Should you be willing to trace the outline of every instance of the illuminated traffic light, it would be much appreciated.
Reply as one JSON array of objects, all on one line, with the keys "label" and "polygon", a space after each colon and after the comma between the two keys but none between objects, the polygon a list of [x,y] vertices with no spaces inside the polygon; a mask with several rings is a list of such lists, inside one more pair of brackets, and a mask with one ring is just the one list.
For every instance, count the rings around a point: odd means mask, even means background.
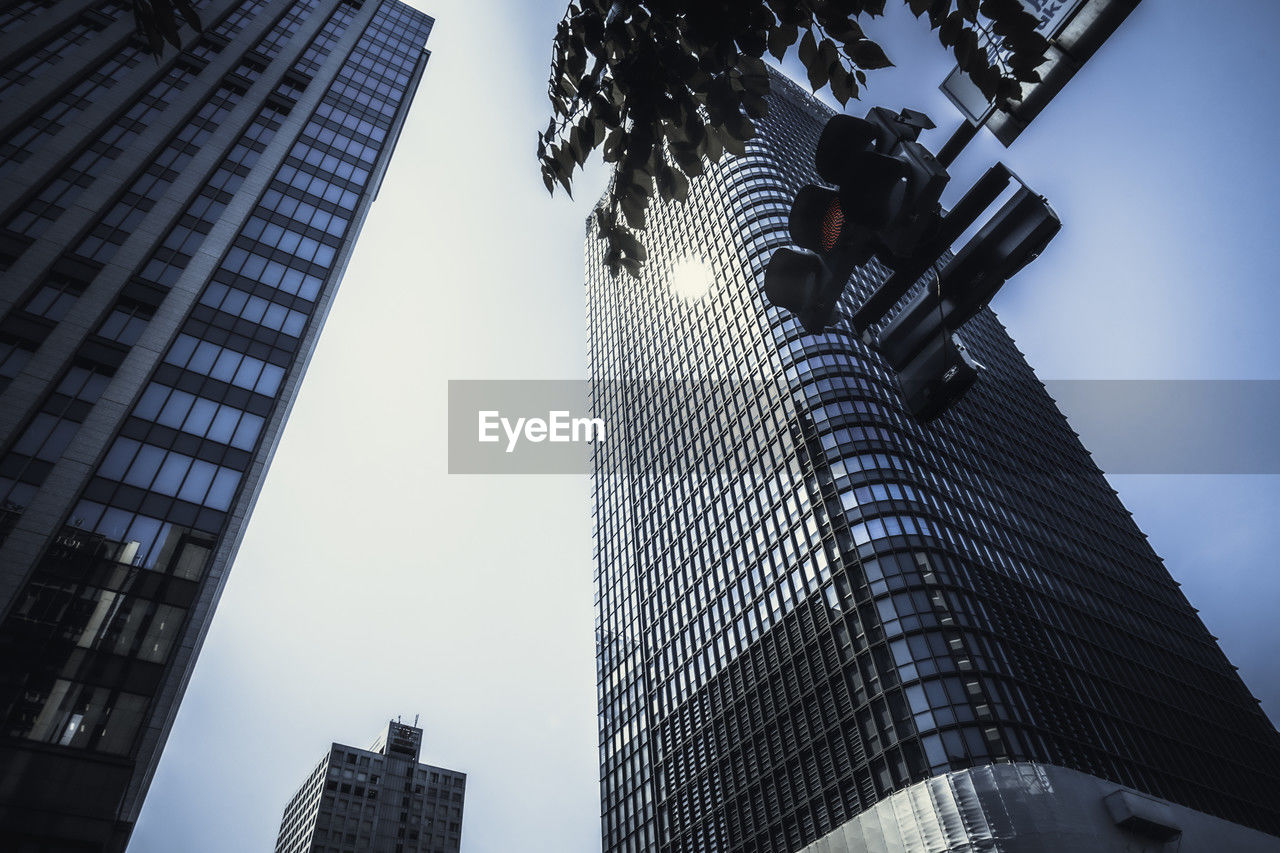
[{"label": "illuminated traffic light", "polygon": [[941,220],[940,198],[950,176],[927,149],[917,141],[920,130],[935,127],[925,114],[905,109],[897,114],[876,106],[862,120],[848,115],[835,115],[823,129],[815,154],[815,165],[821,178],[838,186],[840,198],[849,218],[870,230],[875,258],[892,270],[911,257],[936,234]]},{"label": "illuminated traffic light", "polygon": [[[955,332],[993,297],[1002,284],[1039,254],[1060,228],[1059,220],[1045,200],[1023,185],[959,252],[942,262],[951,246],[1016,178],[1002,163],[990,168],[945,215],[939,201],[949,178],[945,169],[917,139],[921,130],[934,127],[926,115],[908,109],[896,114],[877,106],[863,118],[834,115],[821,132],[814,158],[816,172],[830,186],[806,185],[795,195],[788,227],[795,246],[776,249],[765,271],[764,292],[771,303],[792,312],[808,332],[819,333],[832,323],[835,308],[854,269],[874,258],[892,273],[849,318],[852,331],[877,350],[896,373],[908,411],[924,422],[937,417],[965,394],[981,370]],[[869,331],[923,279],[932,280],[874,336]]]},{"label": "illuminated traffic light", "polygon": [[946,172],[916,140],[921,129],[934,126],[925,115],[907,110],[897,115],[881,108],[873,108],[865,119],[844,115],[833,116],[822,131],[813,160],[819,176],[833,186],[807,185],[798,192],[792,207],[788,229],[797,248],[776,249],[765,273],[765,292],[771,303],[793,312],[809,332],[817,333],[830,324],[835,306],[853,270],[875,257],[893,269],[936,231],[940,218],[939,198],[948,178]]}]

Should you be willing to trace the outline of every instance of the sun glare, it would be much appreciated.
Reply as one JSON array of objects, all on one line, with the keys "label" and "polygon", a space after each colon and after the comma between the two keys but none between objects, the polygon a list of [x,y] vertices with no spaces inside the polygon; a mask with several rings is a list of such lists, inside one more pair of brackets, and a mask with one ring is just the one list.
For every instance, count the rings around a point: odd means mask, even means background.
[{"label": "sun glare", "polygon": [[673,264],[669,280],[671,288],[683,298],[692,301],[697,301],[705,295],[714,283],[714,273],[709,263],[701,257],[693,256],[685,256]]}]

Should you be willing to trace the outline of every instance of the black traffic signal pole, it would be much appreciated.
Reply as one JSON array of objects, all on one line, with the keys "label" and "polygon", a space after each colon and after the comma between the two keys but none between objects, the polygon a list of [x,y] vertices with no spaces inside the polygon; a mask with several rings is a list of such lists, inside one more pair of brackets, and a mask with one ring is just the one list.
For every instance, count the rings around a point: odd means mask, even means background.
[{"label": "black traffic signal pole", "polygon": [[916,283],[927,270],[934,265],[947,249],[1007,187],[1014,174],[1001,163],[996,163],[980,178],[940,222],[938,233],[925,250],[916,253],[871,294],[853,316],[852,325],[855,334],[865,337],[868,329],[882,318]]},{"label": "black traffic signal pole", "polygon": [[949,168],[958,155],[976,136],[978,132],[985,123],[975,125],[965,119],[939,151],[935,159],[945,168]]}]

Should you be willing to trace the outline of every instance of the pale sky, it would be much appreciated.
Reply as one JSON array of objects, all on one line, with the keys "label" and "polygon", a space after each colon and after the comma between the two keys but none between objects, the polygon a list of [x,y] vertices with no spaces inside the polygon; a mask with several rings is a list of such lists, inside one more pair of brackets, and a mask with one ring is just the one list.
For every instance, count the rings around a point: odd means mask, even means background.
[{"label": "pale sky", "polygon": [[[333,740],[366,746],[391,717],[421,715],[425,761],[469,773],[462,848],[468,853],[590,852],[599,850],[590,491],[587,477],[465,477],[446,474],[446,382],[451,379],[581,378],[586,375],[582,261],[583,221],[605,180],[599,165],[577,181],[574,201],[546,196],[535,159],[535,132],[546,125],[545,78],[561,2],[432,0],[431,61],[276,455],[134,835],[130,853],[272,850],[283,807]],[[1233,0],[1201,18],[1205,4],[1149,0],[1008,151],[987,136],[973,143],[954,167],[952,186],[962,188],[999,158],[1052,202],[1065,226],[1047,252],[1003,290],[993,305],[1041,378],[1280,378],[1277,214],[1280,68],[1269,57],[1280,8],[1269,0]],[[1280,545],[1280,476],[1114,476],[1111,481],[1268,713],[1280,717],[1280,622],[1273,617],[1280,590],[1274,555]],[[936,150],[960,119],[935,88],[950,66],[925,25],[890,4],[891,18],[868,27],[900,67],[875,74],[857,114],[874,105],[924,109],[942,128],[923,140]]]}]

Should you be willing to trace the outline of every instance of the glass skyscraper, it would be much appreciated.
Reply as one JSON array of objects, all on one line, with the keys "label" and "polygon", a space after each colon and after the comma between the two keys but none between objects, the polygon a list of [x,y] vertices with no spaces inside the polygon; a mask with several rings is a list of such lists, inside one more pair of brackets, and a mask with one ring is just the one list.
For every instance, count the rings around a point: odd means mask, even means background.
[{"label": "glass skyscraper", "polygon": [[770,111],[744,156],[709,167],[684,206],[655,204],[647,213],[649,259],[639,280],[606,273],[602,244],[588,231],[586,254],[589,344],[595,411],[611,427],[595,456],[597,623],[603,835],[605,851],[901,851],[1157,849],[1177,837],[1184,851],[1280,849],[1280,738],[997,320],[987,309],[966,327],[965,342],[987,371],[958,407],[928,426],[906,415],[891,372],[851,331],[847,318],[885,273],[868,266],[857,272],[841,304],[836,328],[808,335],[792,316],[765,303],[760,285],[771,250],[786,243],[789,207],[800,185],[816,181],[811,153],[830,111],[776,75]]},{"label": "glass skyscraper", "polygon": [[293,398],[425,67],[430,18],[394,0],[210,0],[197,3],[205,32],[184,31],[183,47],[153,58],[135,36],[130,4],[124,0],[9,3],[0,15],[0,615],[0,848],[7,850],[122,850],[127,841]]}]

